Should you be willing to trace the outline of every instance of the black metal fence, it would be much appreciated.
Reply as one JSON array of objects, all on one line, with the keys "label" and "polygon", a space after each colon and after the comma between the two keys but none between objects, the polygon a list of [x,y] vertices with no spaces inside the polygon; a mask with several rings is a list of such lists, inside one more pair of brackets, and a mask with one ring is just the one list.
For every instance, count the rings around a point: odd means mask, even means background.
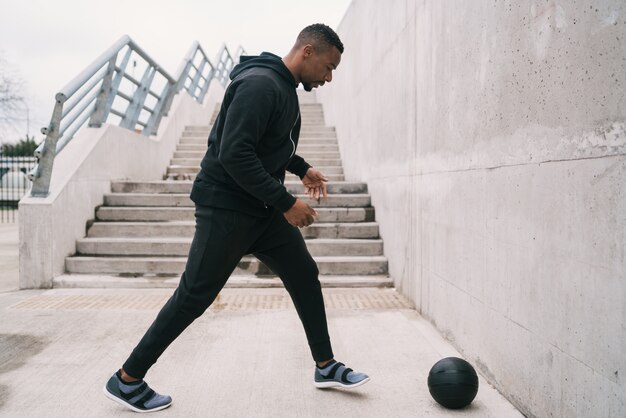
[{"label": "black metal fence", "polygon": [[0,156],[0,223],[12,223],[17,221],[17,210],[19,200],[27,193],[30,188],[31,184],[27,177],[27,173],[35,166],[37,160],[33,157],[8,157]]}]

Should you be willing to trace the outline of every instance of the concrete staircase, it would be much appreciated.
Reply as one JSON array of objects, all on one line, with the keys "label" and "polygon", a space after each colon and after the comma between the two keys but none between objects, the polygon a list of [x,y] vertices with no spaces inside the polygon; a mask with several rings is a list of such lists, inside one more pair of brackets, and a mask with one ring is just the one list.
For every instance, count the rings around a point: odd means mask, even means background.
[{"label": "concrete staircase", "polygon": [[[185,130],[163,181],[138,182],[130,181],[116,181],[112,183],[111,193],[104,196],[104,205],[97,209],[95,222],[88,227],[87,236],[77,242],[77,254],[66,259],[66,274],[54,279],[54,287],[175,287],[184,268],[194,231],[193,203],[189,198],[192,182],[205,151],[210,126],[189,126]],[[388,276],[387,263],[366,184],[345,182],[334,128],[324,126],[322,106],[314,102],[314,93],[300,95],[302,122],[298,154],[329,177],[327,201],[316,202],[303,195],[303,185],[297,177],[288,173],[285,185],[291,193],[305,200],[319,212],[318,222],[301,230],[311,253],[317,261],[323,286],[350,287],[376,286],[381,287],[393,286]],[[251,256],[245,256],[226,286],[235,287],[264,287],[281,286],[280,282],[267,267]]]}]

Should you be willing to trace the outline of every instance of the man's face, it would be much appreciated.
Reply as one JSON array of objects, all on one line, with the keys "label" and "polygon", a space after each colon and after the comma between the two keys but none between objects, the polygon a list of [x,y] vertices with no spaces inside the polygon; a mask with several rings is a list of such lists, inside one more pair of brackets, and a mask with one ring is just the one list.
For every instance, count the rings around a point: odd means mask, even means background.
[{"label": "man's face", "polygon": [[307,45],[304,50],[304,57],[303,68],[301,74],[301,81],[303,86],[306,91],[310,91],[314,88],[324,85],[324,83],[332,81],[332,71],[336,69],[341,60],[341,54],[337,48],[333,46],[320,51],[311,45]]}]

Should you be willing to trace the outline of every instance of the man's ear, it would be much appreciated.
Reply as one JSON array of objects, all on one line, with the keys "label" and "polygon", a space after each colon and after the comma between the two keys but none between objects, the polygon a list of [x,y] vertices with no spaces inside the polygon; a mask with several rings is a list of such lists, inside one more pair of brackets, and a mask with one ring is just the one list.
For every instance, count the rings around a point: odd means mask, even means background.
[{"label": "man's ear", "polygon": [[308,58],[312,56],[313,52],[313,46],[310,44],[306,44],[303,48],[303,56],[306,58]]}]

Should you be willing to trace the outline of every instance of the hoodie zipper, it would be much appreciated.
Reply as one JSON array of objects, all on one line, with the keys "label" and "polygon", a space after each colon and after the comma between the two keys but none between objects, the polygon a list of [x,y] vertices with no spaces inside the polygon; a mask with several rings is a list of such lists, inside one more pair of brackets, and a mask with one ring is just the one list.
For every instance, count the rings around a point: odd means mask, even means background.
[{"label": "hoodie zipper", "polygon": [[299,111],[296,119],[291,129],[289,134],[289,138],[292,144],[293,148],[292,155],[291,153],[290,160],[294,155],[296,150],[296,146],[294,141],[292,137],[293,130],[295,127],[300,117],[300,113]]},{"label": "hoodie zipper", "polygon": [[[292,148],[293,148],[292,152],[289,158],[290,159],[294,156],[296,151],[296,147],[295,142],[292,137],[293,130],[295,127],[300,117],[300,113],[298,110],[298,114],[294,123],[289,133],[289,138],[292,144]],[[264,205],[266,209],[268,208],[268,204],[264,202]],[[283,182],[278,179],[280,184],[283,185]]]}]

